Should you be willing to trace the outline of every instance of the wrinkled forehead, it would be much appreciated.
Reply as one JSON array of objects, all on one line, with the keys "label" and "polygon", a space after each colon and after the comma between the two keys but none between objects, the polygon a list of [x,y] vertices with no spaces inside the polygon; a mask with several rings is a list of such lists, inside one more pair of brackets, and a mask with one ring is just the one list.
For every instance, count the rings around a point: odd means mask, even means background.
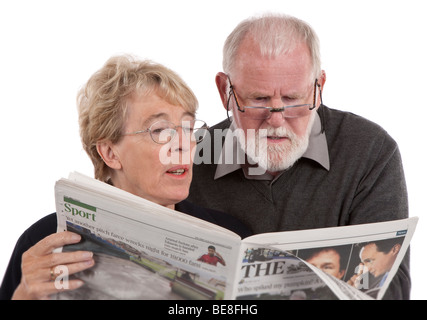
[{"label": "wrinkled forehead", "polygon": [[270,95],[274,92],[279,92],[282,94],[287,94],[304,93],[311,88],[314,81],[312,71],[310,58],[303,48],[296,49],[286,54],[274,58],[264,57],[260,54],[242,52],[240,60],[236,63],[236,67],[230,75],[230,79],[235,87],[240,93],[263,92]]},{"label": "wrinkled forehead", "polygon": [[237,53],[234,66],[230,73],[233,80],[237,77],[242,76],[246,78],[263,74],[278,78],[283,77],[304,77],[311,80],[313,73],[313,66],[311,56],[308,48],[306,44],[301,42],[291,50],[272,55],[263,53],[257,43],[249,39],[243,42]]}]

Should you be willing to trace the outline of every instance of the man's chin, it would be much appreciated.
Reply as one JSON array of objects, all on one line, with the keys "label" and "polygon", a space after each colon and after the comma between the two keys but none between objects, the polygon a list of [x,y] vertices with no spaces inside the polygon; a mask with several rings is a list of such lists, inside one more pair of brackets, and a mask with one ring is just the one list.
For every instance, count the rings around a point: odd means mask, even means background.
[{"label": "man's chin", "polygon": [[283,152],[286,153],[286,157],[283,157],[283,154],[271,153],[268,154],[268,160],[266,168],[266,171],[272,173],[272,174],[287,170],[291,168],[298,160],[302,156],[301,151],[299,152],[291,152],[287,151],[289,152]]},{"label": "man's chin", "polygon": [[276,175],[281,172],[289,169],[294,165],[296,161],[294,161],[290,163],[288,162],[276,164],[277,163],[269,164],[267,167],[266,171],[271,174],[274,175]]}]

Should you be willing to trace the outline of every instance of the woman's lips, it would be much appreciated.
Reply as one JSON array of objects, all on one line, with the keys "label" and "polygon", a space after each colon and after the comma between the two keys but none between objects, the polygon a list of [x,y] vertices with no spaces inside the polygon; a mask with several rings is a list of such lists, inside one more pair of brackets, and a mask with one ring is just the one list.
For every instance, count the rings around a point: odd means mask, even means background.
[{"label": "woman's lips", "polygon": [[170,175],[178,177],[182,177],[186,175],[187,174],[189,169],[188,166],[176,166],[167,170],[166,173]]}]

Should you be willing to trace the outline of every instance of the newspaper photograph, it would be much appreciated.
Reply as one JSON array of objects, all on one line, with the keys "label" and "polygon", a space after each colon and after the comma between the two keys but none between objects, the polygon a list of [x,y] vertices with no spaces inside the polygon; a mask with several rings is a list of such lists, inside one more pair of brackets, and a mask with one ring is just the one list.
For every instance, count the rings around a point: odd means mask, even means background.
[{"label": "newspaper photograph", "polygon": [[402,220],[379,223],[302,231],[286,232],[286,237],[277,233],[253,236],[244,240],[242,268],[237,296],[243,299],[259,298],[274,299],[381,299],[398,268],[407,250],[417,222],[418,218],[411,218]]},{"label": "newspaper photograph", "polygon": [[315,272],[303,261],[291,253],[268,248],[251,247],[246,249],[241,269],[240,280],[238,284],[236,298],[243,300],[259,299],[272,300],[337,300],[336,296],[333,292]]}]

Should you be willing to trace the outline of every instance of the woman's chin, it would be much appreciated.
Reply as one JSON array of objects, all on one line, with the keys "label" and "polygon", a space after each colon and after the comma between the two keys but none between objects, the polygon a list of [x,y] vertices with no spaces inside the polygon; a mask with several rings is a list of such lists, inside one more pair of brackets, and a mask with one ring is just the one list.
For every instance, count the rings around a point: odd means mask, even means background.
[{"label": "woman's chin", "polygon": [[177,204],[178,203],[184,200],[188,197],[189,193],[189,188],[184,189],[186,190],[174,190],[164,196],[167,197],[169,205],[168,206]]}]

